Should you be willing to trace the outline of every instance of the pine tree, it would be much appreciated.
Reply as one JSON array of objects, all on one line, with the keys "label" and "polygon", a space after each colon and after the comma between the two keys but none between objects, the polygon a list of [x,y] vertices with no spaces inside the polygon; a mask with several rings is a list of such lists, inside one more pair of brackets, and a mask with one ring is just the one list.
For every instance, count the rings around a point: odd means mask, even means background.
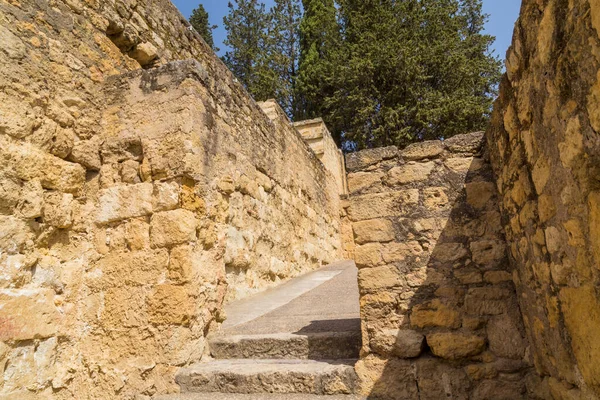
[{"label": "pine tree", "polygon": [[254,0],[236,0],[228,3],[229,13],[224,19],[224,26],[228,33],[227,37],[224,43],[231,48],[222,59],[234,74],[244,85],[252,96],[258,101],[263,101],[273,96],[273,82],[276,78],[275,73],[269,66],[268,50],[269,42],[267,31],[270,16],[266,12],[264,4]]},{"label": "pine tree", "polygon": [[334,95],[324,98],[325,119],[332,130],[351,147],[359,148],[392,145],[404,146],[419,140],[447,138],[457,134],[485,128],[500,74],[500,63],[488,50],[494,39],[481,33],[486,19],[481,10],[481,0],[339,0],[344,41],[334,56]]},{"label": "pine tree", "polygon": [[341,40],[335,5],[333,0],[302,0],[304,12],[300,25],[300,57],[297,84],[295,119],[308,119],[322,116],[325,112],[323,99],[330,97],[333,93],[332,81],[334,72],[334,66],[333,55],[335,50],[340,44]]},{"label": "pine tree", "polygon": [[219,50],[214,44],[213,34],[213,30],[217,28],[217,25],[210,25],[209,18],[209,14],[201,3],[197,8],[193,10],[189,20],[191,24],[194,28],[202,37],[205,41],[213,50],[213,51],[218,52]]}]

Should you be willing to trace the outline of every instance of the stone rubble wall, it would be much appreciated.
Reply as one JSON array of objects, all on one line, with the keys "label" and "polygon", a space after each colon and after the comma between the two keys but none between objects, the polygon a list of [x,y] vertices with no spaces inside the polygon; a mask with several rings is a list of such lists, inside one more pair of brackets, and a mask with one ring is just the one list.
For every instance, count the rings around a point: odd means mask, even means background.
[{"label": "stone rubble wall", "polygon": [[600,165],[600,0],[586,0],[524,0],[507,58],[507,73],[502,82],[500,93],[487,135],[492,163],[496,174],[502,215],[510,251],[510,258],[516,272],[517,290],[538,378],[531,381],[533,399],[600,399],[600,186],[598,182]]},{"label": "stone rubble wall", "polygon": [[455,136],[447,141],[431,141],[412,145],[401,151],[394,147],[361,151],[346,157],[350,197],[343,207],[352,225],[355,248],[354,255],[359,271],[360,304],[363,323],[363,350],[357,368],[364,394],[383,399],[458,399],[485,400],[526,398],[525,376],[530,368],[527,352],[528,347],[509,265],[492,170],[482,150],[482,133]]},{"label": "stone rubble wall", "polygon": [[224,320],[223,303],[251,294],[341,257],[339,200],[337,183],[290,124],[273,124],[168,0],[0,0],[0,275],[0,399],[124,399],[178,391],[173,378],[178,368],[201,359],[206,351],[205,337]]}]

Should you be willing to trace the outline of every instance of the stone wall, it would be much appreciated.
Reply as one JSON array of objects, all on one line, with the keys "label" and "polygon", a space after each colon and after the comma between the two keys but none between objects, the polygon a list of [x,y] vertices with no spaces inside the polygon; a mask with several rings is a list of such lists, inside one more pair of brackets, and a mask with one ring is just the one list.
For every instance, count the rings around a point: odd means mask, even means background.
[{"label": "stone wall", "polygon": [[313,151],[321,161],[325,167],[336,179],[339,188],[339,192],[342,196],[348,194],[347,187],[347,181],[344,155],[335,142],[323,120],[320,118],[317,119],[295,122],[294,127],[299,131],[303,138],[309,145]]},{"label": "stone wall", "polygon": [[507,73],[501,85],[501,95],[495,107],[491,126],[487,133],[492,163],[496,174],[502,212],[512,262],[517,272],[515,278],[525,325],[538,378],[531,382],[536,389],[531,398],[548,399],[600,399],[600,273],[600,186],[598,181],[600,162],[600,2],[596,0],[548,1],[524,0],[507,59]]},{"label": "stone wall", "polygon": [[205,351],[205,338],[226,316],[221,312],[223,303],[257,291],[341,257],[338,184],[290,124],[273,124],[168,1],[0,0],[0,217],[0,399],[51,398],[124,399],[179,390],[172,379],[177,368],[200,359]]},{"label": "stone wall", "polygon": [[348,155],[347,162],[350,198],[346,205],[347,216],[352,221],[356,262],[359,268],[360,301],[363,324],[363,352],[357,367],[364,394],[383,399],[459,399],[482,400],[527,398],[524,378],[530,366],[526,354],[527,346],[500,220],[497,192],[489,163],[482,153],[482,133],[454,137],[445,141],[432,141],[413,145],[401,151],[394,147],[370,150]]}]

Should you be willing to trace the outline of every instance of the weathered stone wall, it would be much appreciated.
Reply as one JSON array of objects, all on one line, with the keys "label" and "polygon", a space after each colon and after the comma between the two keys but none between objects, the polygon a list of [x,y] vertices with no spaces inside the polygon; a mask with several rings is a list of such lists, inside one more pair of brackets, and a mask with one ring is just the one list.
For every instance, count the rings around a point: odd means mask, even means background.
[{"label": "weathered stone wall", "polygon": [[324,165],[327,170],[330,171],[336,180],[339,188],[339,192],[342,196],[348,194],[347,187],[347,180],[344,155],[341,150],[337,146],[324,122],[321,118],[317,119],[295,122],[294,126],[300,133],[304,139]]},{"label": "weathered stone wall", "polygon": [[487,133],[492,163],[496,173],[503,218],[512,262],[516,270],[517,289],[538,378],[530,383],[537,388],[531,398],[578,399],[600,399],[600,274],[600,186],[598,182],[600,162],[600,2],[596,0],[548,1],[524,0],[507,61],[507,73],[501,85],[501,95],[496,105],[491,126]]},{"label": "weathered stone wall", "polygon": [[498,199],[491,168],[481,149],[482,133],[454,137],[444,142],[434,141],[413,145],[401,151],[394,147],[362,151],[347,156],[350,197],[345,210],[352,223],[355,244],[355,259],[358,266],[361,309],[363,324],[363,353],[357,368],[365,394],[384,399],[440,399],[445,398],[479,400],[527,398],[524,377],[530,366],[526,356],[527,344],[508,261],[505,240],[500,222]]},{"label": "weathered stone wall", "polygon": [[340,257],[339,200],[336,182],[290,124],[273,124],[168,1],[0,0],[0,275],[0,397],[14,399],[41,398],[64,399],[124,399],[178,390],[172,378],[180,366],[199,360],[205,351],[205,336],[225,318],[221,311],[224,302],[265,288]]}]

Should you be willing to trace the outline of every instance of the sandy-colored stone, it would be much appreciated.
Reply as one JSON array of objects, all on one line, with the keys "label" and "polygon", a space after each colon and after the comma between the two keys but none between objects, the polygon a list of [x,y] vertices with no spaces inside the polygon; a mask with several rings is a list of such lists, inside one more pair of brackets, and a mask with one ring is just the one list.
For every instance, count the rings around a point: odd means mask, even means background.
[{"label": "sandy-colored stone", "polygon": [[148,215],[152,213],[153,189],[153,185],[149,183],[140,183],[140,184],[128,186],[121,186],[103,189],[100,193],[98,213],[95,220],[99,223],[105,223],[117,221],[130,218]]},{"label": "sandy-colored stone", "polygon": [[467,202],[472,206],[478,209],[485,208],[488,204],[490,200],[495,194],[497,189],[493,183],[489,182],[473,182],[466,184]]},{"label": "sandy-colored stone", "polygon": [[446,359],[454,360],[468,357],[476,355],[482,352],[485,347],[485,339],[476,335],[469,335],[461,333],[435,333],[433,334],[428,334],[426,340],[434,355]]},{"label": "sandy-colored stone", "polygon": [[159,247],[167,247],[188,242],[195,240],[197,223],[194,213],[187,210],[176,210],[157,213],[152,216],[150,227],[150,238],[152,246]]},{"label": "sandy-colored stone", "polygon": [[428,303],[417,305],[413,307],[410,318],[411,325],[414,327],[419,328],[442,327],[456,329],[461,326],[461,322],[460,313],[451,307],[443,303],[438,298]]},{"label": "sandy-colored stone", "polygon": [[366,290],[377,290],[383,288],[391,288],[399,286],[404,282],[404,280],[395,266],[383,266],[379,267],[360,269],[358,278],[360,287]]},{"label": "sandy-colored stone", "polygon": [[373,220],[361,221],[353,223],[354,237],[355,243],[362,244],[370,242],[388,242],[394,240],[395,234],[393,224],[390,220],[382,219]]},{"label": "sandy-colored stone", "polygon": [[445,148],[442,142],[437,140],[435,141],[426,141],[419,143],[413,144],[407,147],[400,152],[401,157],[407,160],[412,161],[416,161],[424,159],[433,159],[437,157],[442,154]]},{"label": "sandy-colored stone", "polygon": [[400,167],[396,167],[389,171],[386,180],[387,184],[391,186],[409,184],[426,180],[433,171],[435,167],[435,163],[431,162],[426,163],[409,163]]},{"label": "sandy-colored stone", "polygon": [[54,292],[49,289],[25,289],[21,290],[17,289],[2,289],[0,292],[0,322],[0,341],[10,341],[15,340],[19,341],[48,338],[55,335],[61,331],[62,316],[54,304]]},{"label": "sandy-colored stone", "polygon": [[55,227],[63,229],[71,226],[73,222],[72,216],[73,204],[73,195],[69,194],[64,194],[57,192],[49,192],[44,195],[43,218],[45,223]]}]

